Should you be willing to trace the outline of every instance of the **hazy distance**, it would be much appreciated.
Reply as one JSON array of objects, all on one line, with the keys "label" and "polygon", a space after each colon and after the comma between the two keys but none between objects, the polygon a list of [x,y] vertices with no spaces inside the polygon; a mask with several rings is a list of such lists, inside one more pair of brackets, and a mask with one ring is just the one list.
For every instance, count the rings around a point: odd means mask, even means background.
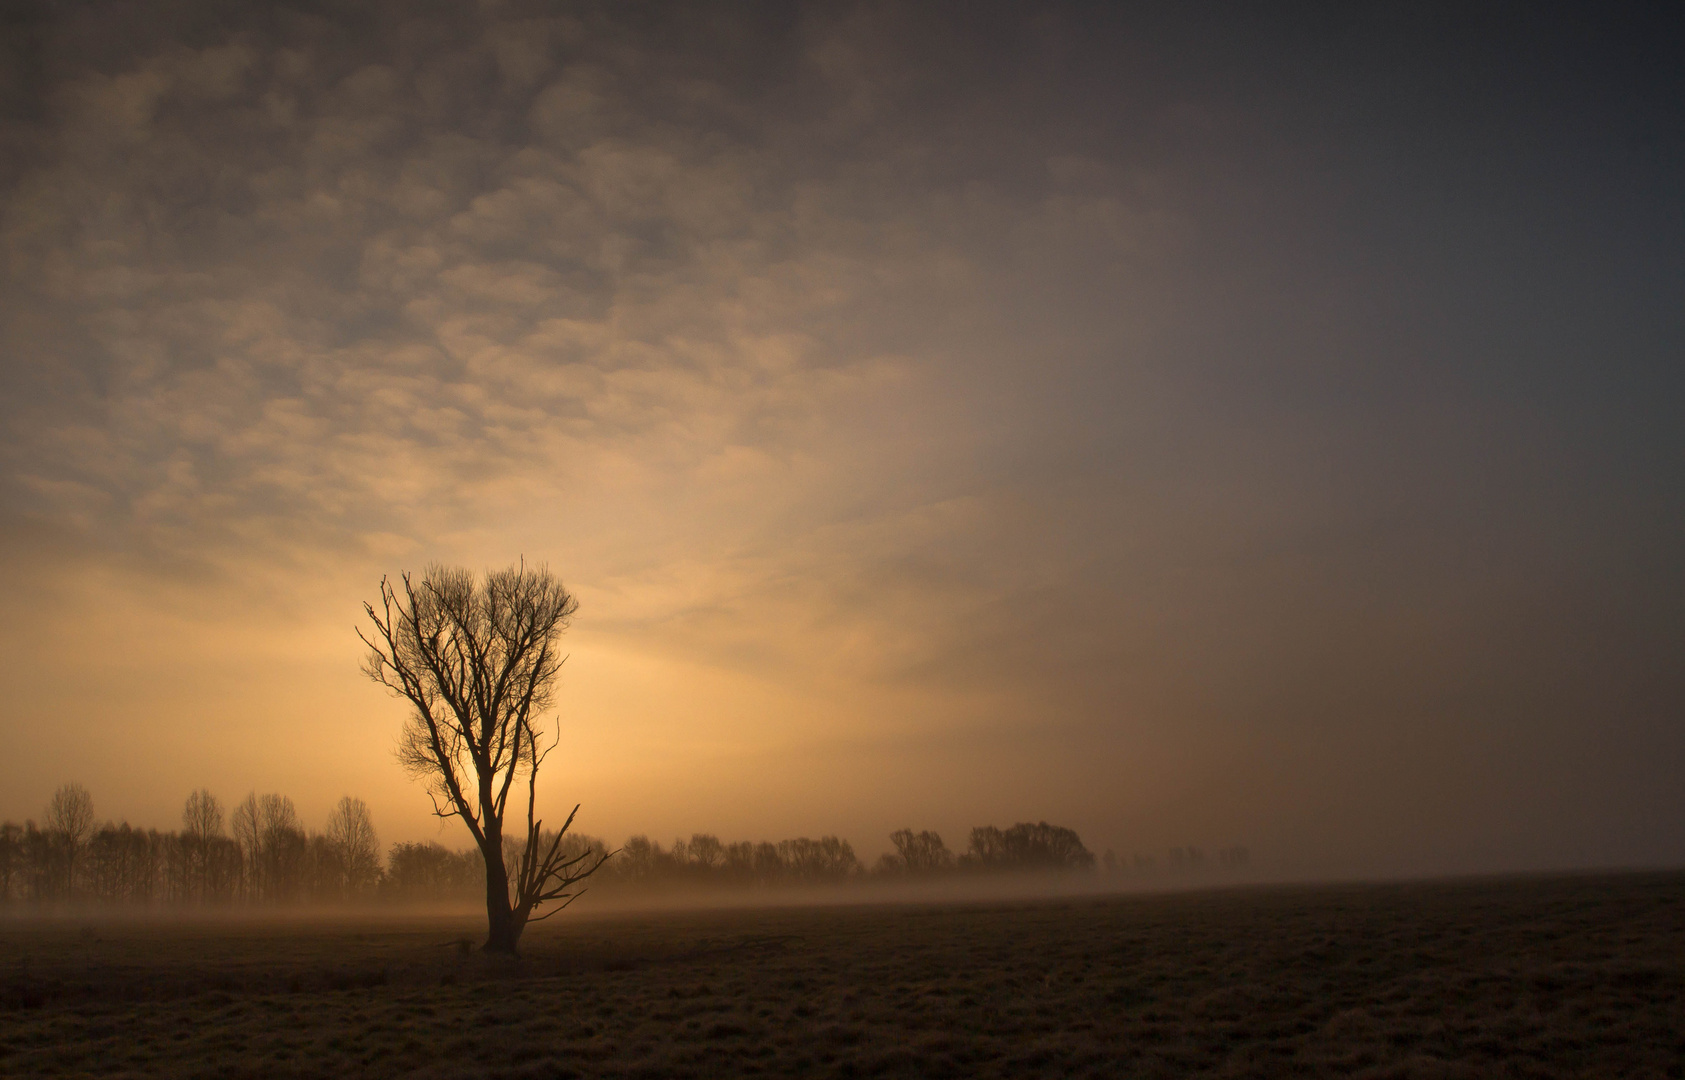
[{"label": "hazy distance", "polygon": [[578,592],[548,796],[593,836],[847,837],[868,863],[894,831],[1047,820],[1074,828],[1095,853],[1245,844],[1259,873],[1345,876],[1685,862],[1685,152],[1676,30],[1663,14],[1312,7],[1281,15],[1074,5],[358,5],[95,4],[10,6],[0,33],[0,734],[0,818],[36,817],[60,782],[81,781],[105,817],[171,828],[189,790],[286,792],[313,828],[344,793],[367,799],[382,838],[467,844],[393,763],[402,707],[360,676],[356,626],[383,573],[544,562]]}]

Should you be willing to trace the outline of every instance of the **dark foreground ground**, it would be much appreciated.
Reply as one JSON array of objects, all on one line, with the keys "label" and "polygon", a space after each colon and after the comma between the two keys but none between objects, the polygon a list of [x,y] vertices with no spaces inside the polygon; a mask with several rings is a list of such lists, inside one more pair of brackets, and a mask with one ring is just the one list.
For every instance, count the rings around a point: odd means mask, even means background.
[{"label": "dark foreground ground", "polygon": [[1669,874],[1223,892],[971,905],[787,909],[610,917],[570,912],[531,931],[519,964],[495,965],[455,943],[476,929],[469,920],[193,925],[0,922],[0,1075],[553,1077],[572,1076],[1061,1076],[1680,1077],[1685,1056],[1685,875]]}]

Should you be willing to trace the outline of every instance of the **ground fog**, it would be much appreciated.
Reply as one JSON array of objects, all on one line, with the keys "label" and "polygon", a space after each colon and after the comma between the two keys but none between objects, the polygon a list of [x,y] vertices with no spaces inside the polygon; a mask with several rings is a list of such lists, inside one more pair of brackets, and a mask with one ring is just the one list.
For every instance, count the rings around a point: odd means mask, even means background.
[{"label": "ground fog", "polygon": [[577,910],[529,931],[520,961],[491,962],[474,948],[484,924],[462,915],[172,922],[31,919],[0,922],[0,1074],[17,1075],[284,1077],[851,1076],[1064,1076],[1679,1077],[1685,1056],[1685,873],[1299,888],[1253,888],[1157,895],[617,913]]}]

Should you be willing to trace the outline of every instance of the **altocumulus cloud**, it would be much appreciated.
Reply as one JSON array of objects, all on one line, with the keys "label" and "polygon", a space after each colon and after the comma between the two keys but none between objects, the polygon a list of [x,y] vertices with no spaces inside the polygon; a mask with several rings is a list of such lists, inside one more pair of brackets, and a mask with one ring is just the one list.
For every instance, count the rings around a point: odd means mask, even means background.
[{"label": "altocumulus cloud", "polygon": [[[184,649],[229,632],[228,608],[276,613],[274,638],[235,657],[350,653],[343,626],[378,574],[436,559],[498,565],[523,552],[559,568],[585,599],[580,648],[639,658],[636,672],[713,670],[713,710],[692,716],[681,689],[618,707],[605,689],[588,706],[675,757],[725,755],[717,785],[655,815],[678,829],[760,820],[735,792],[778,746],[790,772],[830,767],[814,793],[766,796],[796,827],[883,830],[915,811],[950,829],[984,818],[1063,814],[1104,842],[1246,841],[1357,861],[1380,834],[1392,865],[1577,859],[1656,808],[1652,718],[1677,691],[1653,666],[1679,582],[1630,557],[1676,527],[1587,477],[1559,480],[1597,437],[1546,403],[1459,383],[1457,349],[1398,331],[1434,304],[1408,268],[1357,257],[1391,241],[1349,193],[1387,173],[1372,161],[1329,159],[1323,113],[1247,88],[1273,61],[1189,55],[1188,27],[1088,28],[1081,13],[899,7],[373,6],[347,12],[184,4],[155,10],[96,6],[21,23],[11,50],[5,216],[5,478],[14,624],[52,625],[31,648],[67,646],[94,605],[129,605],[126,627],[174,611]],[[1621,748],[1570,802],[1622,786],[1642,793],[1573,837],[1531,783],[1562,784],[1590,732],[1578,712],[1613,696]],[[1598,619],[1617,655],[1602,674],[1560,667],[1581,642],[1555,625]],[[599,799],[649,802],[632,770],[601,781]],[[1451,843],[1442,833],[1469,817],[1487,823]],[[76,707],[44,691],[22,710]],[[1443,235],[1458,208],[1422,211]],[[1411,257],[1456,262],[1429,239]],[[1479,369],[1510,370],[1504,341]]]}]

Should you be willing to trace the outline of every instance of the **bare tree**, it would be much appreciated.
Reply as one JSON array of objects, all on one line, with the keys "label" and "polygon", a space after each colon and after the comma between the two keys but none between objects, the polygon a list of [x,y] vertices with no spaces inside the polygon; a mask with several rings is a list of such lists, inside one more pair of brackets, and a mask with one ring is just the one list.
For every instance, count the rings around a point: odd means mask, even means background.
[{"label": "bare tree", "polygon": [[231,831],[241,854],[241,878],[240,891],[248,902],[258,899],[259,880],[258,803],[256,794],[252,791],[234,810],[231,816]]},{"label": "bare tree", "polygon": [[1096,860],[1073,830],[1043,822],[1036,823],[1020,822],[1005,831],[991,825],[971,829],[969,850],[961,861],[972,869],[1017,871],[1032,870],[1093,870]]},{"label": "bare tree", "polygon": [[[476,579],[465,569],[430,566],[417,582],[406,572],[396,585],[384,577],[380,586],[381,609],[365,604],[373,636],[357,631],[369,649],[364,673],[414,707],[399,738],[399,761],[413,774],[426,780],[436,816],[461,818],[480,849],[485,863],[488,930],[485,951],[513,954],[525,926],[543,904],[559,901],[542,919],[567,906],[579,893],[570,890],[604,863],[609,853],[572,853],[561,843],[578,810],[577,804],[559,832],[545,833],[536,814],[537,773],[560,736],[542,741],[534,719],[552,703],[554,683],[564,658],[556,648],[578,602],[547,569],[523,564]],[[506,809],[517,780],[525,780],[525,834],[512,873],[504,849]]]},{"label": "bare tree", "polygon": [[302,876],[308,847],[308,838],[300,826],[295,807],[289,797],[274,793],[261,795],[252,792],[235,809],[231,817],[232,833],[242,852],[247,895],[250,900],[276,902],[294,899],[303,887]]},{"label": "bare tree", "polygon": [[693,834],[687,847],[688,861],[695,867],[704,873],[710,873],[725,865],[725,847],[716,836],[709,834]]},{"label": "bare tree", "polygon": [[19,876],[25,865],[24,858],[23,828],[8,820],[0,825],[0,904],[9,903],[14,897],[14,878]]},{"label": "bare tree", "polygon": [[259,880],[263,889],[265,901],[273,902],[297,900],[303,884],[302,877],[308,841],[291,798],[272,792],[258,797],[257,833],[260,862]]},{"label": "bare tree", "polygon": [[189,854],[191,875],[195,880],[197,899],[202,903],[208,898],[214,841],[223,835],[223,811],[220,803],[208,789],[201,788],[188,795],[182,814],[182,842]]},{"label": "bare tree", "polygon": [[61,785],[52,796],[44,815],[44,823],[47,831],[56,834],[64,844],[66,898],[73,897],[75,886],[75,866],[77,857],[92,831],[94,814],[91,796],[81,784],[73,782]]},{"label": "bare tree", "polygon": [[928,874],[952,868],[954,861],[953,856],[938,833],[926,830],[915,834],[911,829],[901,829],[891,834],[890,838],[896,849],[901,869],[913,874]]},{"label": "bare tree", "polygon": [[347,899],[368,892],[377,882],[380,866],[379,843],[367,805],[362,800],[345,795],[328,817],[326,836],[335,853],[340,875],[336,890]]},{"label": "bare tree", "polygon": [[779,842],[777,851],[785,872],[791,880],[802,883],[818,883],[839,881],[859,873],[861,868],[850,843],[835,836],[824,836],[817,840],[801,837]]}]

